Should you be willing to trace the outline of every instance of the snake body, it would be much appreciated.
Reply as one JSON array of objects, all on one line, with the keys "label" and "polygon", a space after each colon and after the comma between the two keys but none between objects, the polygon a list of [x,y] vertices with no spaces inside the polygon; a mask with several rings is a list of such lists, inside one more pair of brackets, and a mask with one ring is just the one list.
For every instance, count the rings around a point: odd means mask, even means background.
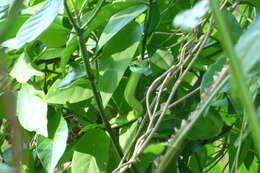
[{"label": "snake body", "polygon": [[143,107],[139,100],[136,99],[135,95],[137,87],[137,86],[142,75],[142,73],[135,72],[131,72],[131,74],[130,76],[124,92],[124,96],[127,102],[133,110],[136,117],[138,117],[142,115],[144,111]]}]

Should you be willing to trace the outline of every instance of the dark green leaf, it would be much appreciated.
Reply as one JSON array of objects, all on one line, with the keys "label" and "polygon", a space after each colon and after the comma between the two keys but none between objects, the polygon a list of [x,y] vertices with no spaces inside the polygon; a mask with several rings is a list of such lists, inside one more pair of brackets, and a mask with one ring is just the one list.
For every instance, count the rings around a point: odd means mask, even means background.
[{"label": "dark green leaf", "polygon": [[[144,3],[142,1],[134,0],[132,1],[126,1],[128,2],[121,1],[115,2],[111,4],[109,4],[102,8],[93,21],[94,22],[91,22],[84,33],[84,37],[86,38],[90,36],[88,35],[97,28],[102,25],[106,23],[107,23],[111,16],[118,12],[122,10],[130,7],[134,5],[140,4]],[[73,33],[67,44],[66,49],[61,59],[61,68],[64,69],[71,56],[73,52],[77,47],[77,39],[75,35]],[[87,22],[94,12],[94,10],[93,10],[89,13],[85,14],[82,18],[82,22],[83,24]]]},{"label": "dark green leaf", "polygon": [[172,66],[174,62],[174,58],[170,51],[168,50],[158,49],[153,55],[151,58],[151,62],[155,65],[161,68],[162,69],[166,70],[167,69],[171,66]]},{"label": "dark green leaf", "polygon": [[56,17],[58,13],[60,8],[63,4],[63,0],[48,0],[44,6],[36,13],[27,20],[19,30],[16,36],[17,42],[17,47],[18,49],[24,46],[25,44],[30,42],[34,40],[44,31],[49,27]]},{"label": "dark green leaf", "polygon": [[[107,45],[104,49],[102,53],[100,61],[99,74],[100,75],[98,81],[99,81],[98,85],[101,92],[101,96],[103,101],[104,106],[106,106],[112,95],[115,90],[119,84],[119,83],[131,60],[135,54],[141,38],[142,30],[141,26],[135,23],[132,23],[126,27],[117,34]],[[121,40],[124,39],[124,42]]]},{"label": "dark green leaf", "polygon": [[108,136],[104,131],[99,129],[96,129],[89,132],[81,138],[75,148],[72,161],[72,173],[85,173],[89,172],[94,173],[106,172],[108,162],[109,148],[110,144],[110,140]]},{"label": "dark green leaf", "polygon": [[86,79],[80,79],[72,83],[69,87],[65,88],[59,88],[60,83],[61,85],[61,80],[59,79],[55,81],[55,82],[48,91],[48,92],[45,98],[45,101],[48,103],[60,104],[73,103],[79,102],[87,99],[91,97],[92,97],[92,91],[90,88]]},{"label": "dark green leaf", "polygon": [[43,137],[44,136],[39,136],[37,140],[37,144],[36,148],[37,154],[40,159],[43,166],[48,173],[50,173],[54,172],[54,170],[59,160],[63,154],[65,150],[68,136],[68,129],[66,121],[64,119],[61,114],[52,112],[50,110],[51,114],[52,115],[49,115],[48,129],[49,133],[49,138]]},{"label": "dark green leaf", "polygon": [[260,60],[259,50],[260,44],[260,17],[259,17],[255,19],[255,20],[250,26],[248,30],[241,36],[237,43],[235,47],[237,55],[240,58],[242,67],[243,67],[244,72],[249,72]]},{"label": "dark green leaf", "polygon": [[201,85],[200,88],[200,92],[201,94],[205,92],[206,92],[207,88],[210,88],[214,83],[215,79],[214,81],[214,76],[217,76],[217,73],[221,71],[224,66],[225,62],[226,62],[226,58],[222,56],[223,57],[218,58],[218,59],[215,63],[210,66],[209,67],[207,71],[204,75],[202,79]]},{"label": "dark green leaf", "polygon": [[[70,66],[67,74],[62,80],[58,87],[60,89],[66,88],[69,87],[70,84],[72,84],[72,82],[76,80],[85,76],[86,76],[86,72],[84,64],[78,64],[74,63],[76,64],[71,64],[71,66]],[[87,83],[87,80],[86,81]]]},{"label": "dark green leaf", "polygon": [[37,60],[48,60],[56,58],[61,57],[62,53],[63,55],[64,48],[50,48],[48,49],[47,49],[39,55],[36,59]]},{"label": "dark green leaf", "polygon": [[123,10],[117,13],[111,17],[109,21],[101,35],[98,44],[98,49],[100,49],[115,35],[124,27],[139,15],[147,9],[147,6],[145,5],[136,5]]},{"label": "dark green leaf", "polygon": [[130,125],[125,126],[121,128],[119,134],[120,132],[119,140],[121,147],[124,150],[122,151],[126,151],[127,148],[131,142],[133,140],[137,130],[138,121],[135,122]]},{"label": "dark green leaf", "polygon": [[203,116],[197,121],[192,129],[189,133],[189,139],[196,140],[202,140],[212,138],[217,136],[222,130],[223,125],[224,125],[223,121],[218,113],[216,112],[209,111],[209,115],[205,116]]}]

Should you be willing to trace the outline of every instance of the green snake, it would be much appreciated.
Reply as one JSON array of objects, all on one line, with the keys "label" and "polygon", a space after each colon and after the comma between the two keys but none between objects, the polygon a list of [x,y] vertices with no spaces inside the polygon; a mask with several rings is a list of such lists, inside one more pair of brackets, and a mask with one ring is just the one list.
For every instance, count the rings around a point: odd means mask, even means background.
[{"label": "green snake", "polygon": [[143,60],[139,60],[135,61],[134,60],[131,64],[130,62],[130,70],[132,71],[129,78],[124,92],[124,96],[127,102],[133,110],[136,117],[138,117],[142,115],[144,111],[144,109],[142,105],[139,100],[135,97],[137,86],[142,75],[145,74],[149,73],[149,66],[147,61]]},{"label": "green snake", "polygon": [[119,127],[137,119],[141,116],[143,115],[144,109],[140,101],[135,97],[137,86],[143,74],[148,75],[151,73],[148,62],[144,60],[136,60],[138,61],[134,61],[129,64],[131,72],[130,77],[129,75],[128,81],[126,87],[124,91],[124,97],[126,101],[128,104],[132,109],[126,116],[118,116],[110,120],[111,127],[114,128]]}]

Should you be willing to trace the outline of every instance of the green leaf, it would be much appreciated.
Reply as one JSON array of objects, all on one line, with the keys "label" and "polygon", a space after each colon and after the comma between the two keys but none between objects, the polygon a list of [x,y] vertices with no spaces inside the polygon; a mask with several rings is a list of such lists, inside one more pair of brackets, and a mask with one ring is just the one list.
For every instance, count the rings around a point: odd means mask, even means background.
[{"label": "green leaf", "polygon": [[153,55],[151,58],[151,62],[162,69],[166,70],[167,69],[171,66],[172,66],[174,62],[174,58],[170,51],[168,50],[158,49]]},{"label": "green leaf", "polygon": [[[250,152],[251,148],[253,145],[251,138],[251,136],[246,137],[248,138],[242,139],[244,141],[240,141],[240,137],[239,136],[235,142],[237,142],[233,145],[239,144],[238,143],[242,142],[242,145],[241,145],[239,157],[237,161],[238,162],[238,166],[239,166],[243,163]],[[236,151],[238,148],[238,146],[236,146]]]},{"label": "green leaf", "polygon": [[112,95],[115,90],[119,84],[120,80],[122,79],[123,75],[132,59],[135,54],[141,38],[142,33],[142,29],[140,25],[135,23],[132,23],[126,27],[122,30],[105,46],[101,56],[99,68],[99,74],[98,85],[101,92],[101,96],[103,101],[103,105],[106,106]]},{"label": "green leaf", "polygon": [[112,128],[114,128],[122,126],[131,122],[137,119],[138,118],[140,117],[135,115],[137,114],[133,112],[135,111],[131,111],[126,115],[118,115],[118,116],[113,118],[109,120],[109,124],[110,123]]},{"label": "green leaf", "polygon": [[101,35],[98,44],[98,49],[100,49],[114,36],[124,27],[133,20],[139,15],[147,9],[147,6],[145,5],[137,5],[130,7],[119,12],[112,16],[109,21]]},{"label": "green leaf", "polygon": [[44,45],[50,48],[55,48],[60,47],[65,45],[69,35],[69,31],[65,28],[59,23],[55,20],[38,38]]},{"label": "green leaf", "polygon": [[145,26],[144,26],[147,30],[143,32],[147,32],[147,34],[148,38],[157,27],[160,21],[160,14],[159,7],[156,1],[155,1],[150,5],[148,14],[147,15],[149,16],[147,16],[149,20],[147,21],[146,22]]},{"label": "green leaf", "polygon": [[40,134],[47,137],[48,136],[47,127],[47,104],[38,96],[40,95],[44,95],[43,91],[37,90],[32,86],[26,83],[22,85],[21,89],[18,93],[17,104],[17,114],[19,121],[23,128],[24,128],[29,131],[36,131],[36,133]]},{"label": "green leaf", "polygon": [[190,160],[189,161],[189,165],[190,169],[194,171],[195,172],[199,172],[197,173],[201,172],[201,168],[205,166],[207,162],[207,151],[205,147],[200,147],[202,148],[198,148],[192,155]]},{"label": "green leaf", "polygon": [[22,53],[21,55],[15,64],[12,70],[11,69],[10,75],[18,81],[18,82],[23,83],[27,82],[32,76],[41,76],[45,75],[41,72],[33,68],[32,64],[31,63],[27,54],[28,53]]},{"label": "green leaf", "polygon": [[69,87],[65,88],[59,88],[60,83],[61,85],[61,80],[59,79],[55,81],[55,82],[51,87],[48,92],[45,98],[45,101],[48,103],[59,104],[74,103],[82,101],[90,98],[91,96],[92,98],[92,91],[90,88],[86,79],[80,79],[72,83]]},{"label": "green leaf", "polygon": [[[8,32],[6,32],[5,36],[5,40],[7,40],[16,36],[16,34],[19,29],[23,24],[30,16],[31,15],[21,15],[17,16],[17,17],[14,23],[11,28],[9,28]],[[2,30],[4,28],[8,21],[6,20],[8,19],[4,19],[0,20],[0,30]]]},{"label": "green leaf", "polygon": [[240,26],[235,17],[230,11],[224,10],[222,12],[227,22],[228,29],[231,36],[233,42],[236,43],[243,32],[243,31]]},{"label": "green leaf", "polygon": [[[62,24],[59,19],[57,19],[42,33],[41,33],[37,39],[43,43],[46,46],[50,48],[54,48],[64,46],[68,38],[69,31],[60,24]],[[23,24],[30,16],[28,15],[20,15],[22,16],[18,16],[14,24],[14,25],[6,35],[5,37],[5,42],[2,43],[1,46],[16,49],[20,48],[19,47],[17,39],[15,36],[17,32],[19,29]],[[6,20],[1,20],[0,23],[0,28],[1,30],[1,25],[5,25]],[[10,39],[8,40],[6,40],[6,39]]]},{"label": "green leaf", "polygon": [[260,2],[257,0],[242,0],[242,2],[246,2],[250,4],[251,4],[257,8],[257,10],[260,10]]},{"label": "green leaf", "polygon": [[259,64],[260,58],[259,50],[260,44],[260,17],[259,17],[255,19],[255,20],[250,26],[248,30],[240,37],[235,47],[236,52],[238,57],[240,58],[242,67],[243,67],[244,72],[249,72],[258,62]]},{"label": "green leaf", "polygon": [[81,134],[85,132],[87,132],[93,129],[98,128],[104,128],[104,125],[100,124],[92,123],[94,124],[89,124],[85,126],[80,130],[79,134]]},{"label": "green leaf", "polygon": [[244,166],[247,167],[245,168],[249,170],[251,167],[252,163],[254,159],[254,154],[251,150],[250,152],[248,152],[246,157],[244,161]]},{"label": "green leaf", "polygon": [[[90,33],[100,26],[106,23],[110,18],[113,15],[121,10],[125,9],[134,5],[141,4],[144,2],[134,0],[132,1],[128,1],[114,2],[103,7],[92,22],[89,25],[84,33],[84,38],[88,37]],[[65,69],[65,67],[71,56],[71,55],[78,45],[77,40],[77,36],[76,38],[75,34],[71,34],[69,41],[68,40],[67,45],[63,55],[61,59],[61,63],[60,65],[62,69]],[[82,22],[83,24],[87,22],[92,14],[93,14],[94,10],[93,10],[90,12],[85,14],[82,18]]]},{"label": "green leaf", "polygon": [[119,139],[120,144],[122,149],[124,150],[122,151],[126,151],[126,150],[130,143],[133,139],[136,133],[138,122],[138,121],[135,122],[130,125],[126,126],[125,126],[121,128],[119,134],[120,134]]},{"label": "green leaf", "polygon": [[89,125],[92,121],[93,123],[97,121],[98,117],[99,116],[95,110],[95,108],[92,101],[94,101],[91,98],[84,101],[71,104],[66,104],[66,105],[70,110],[76,117],[80,124],[85,125]]},{"label": "green leaf", "polygon": [[194,125],[188,134],[188,138],[192,140],[202,140],[211,138],[217,136],[222,130],[222,128],[224,124],[222,119],[218,113],[218,112],[209,111],[209,115],[203,116],[201,116],[197,122]]},{"label": "green leaf", "polygon": [[81,138],[75,148],[72,161],[72,173],[85,173],[89,172],[94,173],[106,172],[107,167],[108,163],[109,150],[110,144],[110,140],[108,136],[103,130],[99,129],[96,129],[89,132]]},{"label": "green leaf", "polygon": [[161,153],[162,153],[165,147],[163,144],[159,143],[150,143],[144,150],[137,162],[136,165],[137,169],[138,167],[138,172],[139,172],[143,173],[150,172],[148,168],[152,165],[151,164],[156,157]]},{"label": "green leaf", "polygon": [[215,64],[210,65],[207,71],[203,76],[200,88],[200,92],[201,94],[207,91],[206,90],[206,89],[211,87],[214,83],[215,79],[214,81],[214,76],[217,75],[217,72],[220,72],[224,66],[225,62],[226,62],[226,58],[222,56],[214,63]]},{"label": "green leaf", "polygon": [[[85,66],[86,65],[82,64],[73,63],[69,68],[67,75],[64,77],[58,87],[61,89],[64,88],[68,87],[72,82],[76,80],[85,76],[86,76],[86,73]],[[84,81],[87,82],[87,80]]]},{"label": "green leaf", "polygon": [[39,136],[37,140],[37,144],[36,148],[37,154],[43,166],[48,173],[53,173],[56,166],[59,160],[63,154],[66,148],[66,144],[68,137],[68,129],[67,124],[62,115],[58,113],[52,112],[50,112],[49,117],[49,123],[48,127],[49,133],[49,138],[43,137],[44,136]]},{"label": "green leaf", "polygon": [[47,49],[36,58],[38,60],[48,60],[60,57],[62,56],[64,49],[65,48],[50,48],[48,49]]},{"label": "green leaf", "polygon": [[124,96],[124,92],[126,85],[128,81],[128,78],[127,77],[123,77],[120,82],[118,86],[113,94],[112,98],[114,103],[115,103],[116,106],[119,114],[121,115],[125,115],[126,114],[130,111],[130,107],[126,101]]},{"label": "green leaf", "polygon": [[27,20],[19,30],[16,36],[18,49],[24,46],[25,44],[30,42],[34,40],[44,31],[49,27],[56,17],[58,13],[60,8],[63,4],[63,0],[48,0],[44,6],[36,13]]},{"label": "green leaf", "polygon": [[163,152],[163,151],[165,147],[166,146],[160,143],[152,143],[150,144],[145,148],[143,152],[144,154],[151,153],[157,155]]},{"label": "green leaf", "polygon": [[248,169],[244,166],[246,165],[242,165],[241,168],[240,166],[237,172],[242,173],[254,173],[259,172],[259,163],[257,158],[255,157],[250,167],[250,169]]}]

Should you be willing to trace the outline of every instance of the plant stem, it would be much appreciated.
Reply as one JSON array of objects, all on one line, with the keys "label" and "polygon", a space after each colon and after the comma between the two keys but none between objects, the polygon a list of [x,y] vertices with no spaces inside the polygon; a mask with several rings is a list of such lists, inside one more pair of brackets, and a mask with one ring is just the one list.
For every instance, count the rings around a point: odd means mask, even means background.
[{"label": "plant stem", "polygon": [[65,9],[68,14],[69,19],[73,26],[77,35],[78,41],[82,55],[84,62],[88,80],[90,84],[93,94],[93,95],[98,107],[99,113],[100,116],[106,129],[110,136],[113,144],[118,155],[120,159],[123,157],[123,153],[114,133],[106,117],[100,94],[95,84],[94,76],[91,69],[89,60],[88,55],[87,49],[85,44],[85,40],[83,34],[84,31],[83,30],[79,25],[80,22],[78,17],[76,22],[74,18],[73,18],[70,12],[67,4],[65,0],[64,3]]},{"label": "plant stem", "polygon": [[256,114],[256,113],[248,87],[246,83],[246,81],[247,81],[239,60],[237,57],[230,35],[229,31],[228,33],[228,28],[224,17],[219,9],[218,5],[216,0],[210,0],[209,2],[217,24],[218,24],[219,29],[223,39],[222,41],[223,47],[225,51],[227,56],[229,57],[231,64],[231,73],[234,80],[236,80],[236,86],[239,91],[237,93],[240,98],[240,100],[244,107],[245,111],[244,111],[246,116],[247,116],[249,127],[252,134],[252,135],[259,158],[260,156],[260,145],[259,141],[260,137],[260,128]]}]

